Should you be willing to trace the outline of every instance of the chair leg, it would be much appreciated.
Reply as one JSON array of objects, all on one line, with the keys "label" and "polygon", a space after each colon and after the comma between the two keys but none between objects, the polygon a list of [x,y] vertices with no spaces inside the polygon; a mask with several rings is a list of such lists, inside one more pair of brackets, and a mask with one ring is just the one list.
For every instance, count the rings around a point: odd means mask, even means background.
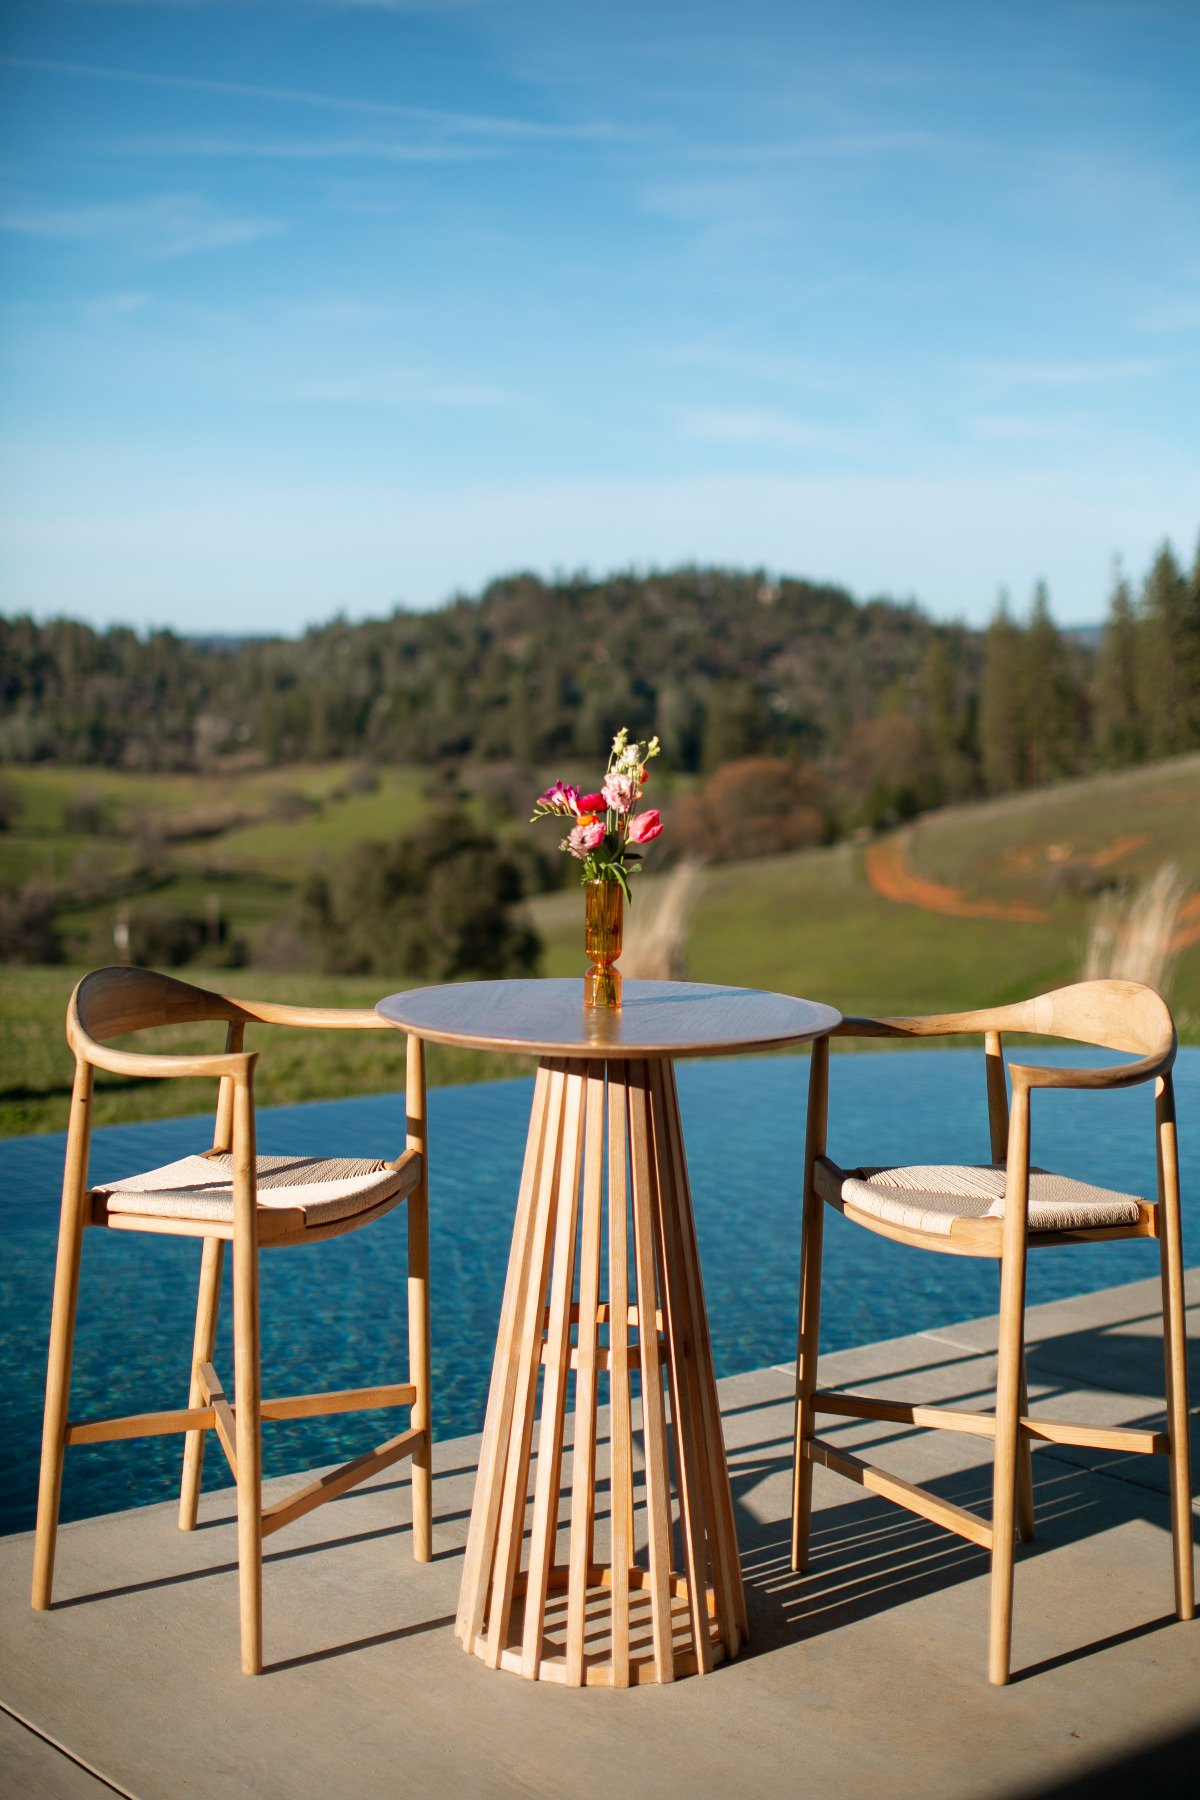
[{"label": "chair leg", "polygon": [[1023,1254],[1003,1258],[996,1400],[996,1428],[993,1484],[991,1580],[989,1638],[989,1679],[995,1686],[1008,1684],[1011,1650],[1015,1535],[1019,1466],[1025,1263]]},{"label": "chair leg", "polygon": [[805,1452],[806,1443],[814,1436],[815,1416],[811,1400],[817,1385],[824,1205],[814,1186],[813,1167],[817,1156],[824,1153],[828,1094],[828,1039],[814,1042],[810,1065],[803,1210],[793,1466],[791,1567],[794,1572],[804,1572],[809,1560],[812,1499],[813,1466]]},{"label": "chair leg", "polygon": [[[1027,1432],[1018,1431],[1016,1511],[1018,1537],[1023,1544],[1035,1541],[1035,1509],[1032,1473],[1032,1446]],[[1022,1344],[1020,1364],[1019,1413],[1023,1418],[1029,1411],[1025,1346]]]},{"label": "chair leg", "polygon": [[417,1389],[410,1415],[411,1426],[425,1433],[411,1457],[411,1494],[414,1561],[425,1563],[432,1559],[432,1445],[430,1383],[431,1369],[429,1272],[428,1185],[424,1042],[411,1035],[408,1040],[407,1097],[407,1147],[419,1149],[422,1159],[422,1177],[407,1201],[409,1379]]},{"label": "chair leg", "polygon": [[[188,1407],[195,1408],[203,1402],[198,1373],[200,1364],[213,1361],[224,1256],[224,1240],[217,1238],[206,1238],[203,1243]],[[193,1530],[196,1524],[207,1433],[204,1429],[186,1433],[185,1440],[179,1518],[180,1530]]]},{"label": "chair leg", "polygon": [[36,1610],[48,1610],[51,1600],[65,1448],[82,1243],[93,1076],[89,1066],[77,1064],[71,1110],[50,1333],[31,1604]]},{"label": "chair leg", "polygon": [[1195,1617],[1194,1558],[1192,1539],[1191,1493],[1185,1310],[1178,1168],[1173,1095],[1168,1077],[1157,1100],[1160,1171],[1160,1260],[1164,1325],[1165,1386],[1170,1447],[1170,1485],[1176,1614],[1182,1621]]},{"label": "chair leg", "polygon": [[262,1534],[261,1401],[257,1246],[235,1243],[234,1272],[235,1343],[235,1398],[239,1580],[242,1669],[246,1674],[258,1674],[262,1668]]}]

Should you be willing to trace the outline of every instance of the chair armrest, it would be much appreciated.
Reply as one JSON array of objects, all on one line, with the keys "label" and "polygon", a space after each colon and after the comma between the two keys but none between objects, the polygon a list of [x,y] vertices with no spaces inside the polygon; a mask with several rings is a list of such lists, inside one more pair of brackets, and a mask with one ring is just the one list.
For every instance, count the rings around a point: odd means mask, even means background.
[{"label": "chair armrest", "polygon": [[150,1078],[185,1078],[189,1077],[224,1078],[246,1081],[257,1060],[258,1052],[219,1053],[194,1055],[145,1053],[119,1050],[90,1039],[77,1053],[88,1064],[111,1073]]},{"label": "chair armrest", "polygon": [[844,1017],[829,1035],[834,1036],[896,1038],[933,1037],[984,1032],[993,1028],[992,1021],[995,1015],[991,1013],[962,1014],[897,1017]]},{"label": "chair armrest", "polygon": [[1007,1065],[1015,1087],[1051,1089],[1105,1090],[1137,1085],[1166,1072],[1174,1060],[1174,1047],[1170,1052],[1140,1059],[1131,1063],[1097,1068],[1070,1068],[1014,1064]]},{"label": "chair armrest", "polygon": [[226,996],[230,1004],[238,1009],[245,1023],[255,1022],[305,1028],[356,1030],[393,1030],[397,1029],[372,1009],[360,1008],[317,1008],[247,1000]]}]

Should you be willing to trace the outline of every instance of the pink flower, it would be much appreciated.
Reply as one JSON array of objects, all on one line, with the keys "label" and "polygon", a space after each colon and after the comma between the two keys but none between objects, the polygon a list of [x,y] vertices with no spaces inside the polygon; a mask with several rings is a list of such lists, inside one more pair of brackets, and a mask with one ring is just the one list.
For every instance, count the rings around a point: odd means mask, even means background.
[{"label": "pink flower", "polygon": [[605,827],[603,821],[596,821],[592,824],[576,826],[569,834],[565,846],[572,855],[582,860],[593,850],[601,845],[605,836]]},{"label": "pink flower", "polygon": [[611,771],[606,777],[603,786],[603,799],[607,806],[620,814],[628,813],[633,802],[633,783],[630,776]]},{"label": "pink flower", "polygon": [[589,814],[598,814],[604,812],[606,805],[604,793],[594,793],[578,798],[578,811],[580,815]]},{"label": "pink flower", "polygon": [[635,844],[642,844],[651,842],[661,834],[663,827],[659,811],[651,809],[630,820],[627,830],[628,839]]},{"label": "pink flower", "polygon": [[578,790],[572,786],[566,785],[560,780],[538,797],[537,805],[565,815],[574,815],[580,812]]}]

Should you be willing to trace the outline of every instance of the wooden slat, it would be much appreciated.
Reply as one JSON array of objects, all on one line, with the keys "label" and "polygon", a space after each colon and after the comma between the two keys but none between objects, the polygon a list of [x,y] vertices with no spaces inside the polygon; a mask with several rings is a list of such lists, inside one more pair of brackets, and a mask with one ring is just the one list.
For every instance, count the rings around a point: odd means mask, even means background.
[{"label": "wooden slat", "polygon": [[[996,1425],[994,1414],[966,1411],[945,1406],[891,1401],[857,1394],[818,1390],[813,1397],[814,1410],[823,1414],[909,1424],[926,1428],[947,1429],[971,1435],[994,1437]],[[1169,1454],[1169,1433],[1084,1424],[1023,1414],[1019,1423],[1023,1432],[1038,1441],[1136,1454]]]},{"label": "wooden slat", "polygon": [[506,1467],[517,1378],[515,1337],[523,1312],[532,1241],[531,1226],[545,1148],[546,1111],[552,1076],[545,1062],[538,1069],[502,1305],[461,1585],[456,1630],[467,1651],[472,1651],[483,1624]]},{"label": "wooden slat", "polygon": [[68,1446],[163,1435],[210,1428],[214,1423],[213,1409],[207,1405],[96,1420],[67,1423],[65,1441]]},{"label": "wooden slat", "polygon": [[262,1534],[265,1538],[289,1523],[346,1492],[364,1480],[397,1462],[417,1448],[425,1435],[422,1430],[411,1428],[393,1439],[326,1474],[292,1495],[263,1510],[262,1517]]},{"label": "wooden slat", "polygon": [[[208,1368],[215,1385],[209,1390],[213,1397],[212,1404],[96,1420],[71,1422],[67,1428],[66,1444],[71,1445],[129,1439],[217,1428],[217,1401],[221,1404],[230,1445],[234,1440],[235,1414],[209,1363]],[[263,1421],[274,1421],[410,1404],[416,1391],[411,1385],[393,1385],[373,1388],[333,1391],[327,1394],[309,1394],[266,1400],[261,1404]]]},{"label": "wooden slat", "polygon": [[628,1151],[627,1066],[608,1064],[609,1318],[626,1320],[624,1328],[610,1326],[610,1514],[612,1574],[612,1649],[613,1685],[619,1689],[630,1686],[629,1633],[630,1569],[633,1563],[632,1442],[628,1329]]},{"label": "wooden slat", "polygon": [[[606,1347],[597,1345],[593,1354],[596,1370],[607,1372],[611,1370],[612,1364],[611,1351]],[[628,1344],[628,1366],[632,1369],[640,1369],[640,1352],[638,1344]],[[581,1367],[577,1347],[570,1347],[568,1357],[568,1367],[575,1372]],[[542,1345],[541,1360],[543,1364],[547,1361],[546,1346]],[[660,1355],[666,1339],[659,1333]]]},{"label": "wooden slat", "polygon": [[677,1189],[678,1172],[672,1156],[661,1058],[650,1066],[654,1160],[658,1174],[654,1223],[664,1319],[679,1516],[693,1652],[699,1673],[711,1670],[713,1660],[707,1601],[708,1545],[713,1496],[705,1493],[706,1459],[696,1441],[701,1408],[696,1360],[696,1336],[680,1240],[678,1213],[688,1198]]},{"label": "wooden slat", "polygon": [[707,1479],[713,1535],[711,1544],[717,1623],[727,1656],[736,1656],[740,1641],[749,1641],[749,1627],[721,1417],[684,1146],[674,1066],[663,1066],[664,1089],[668,1097],[669,1153],[678,1205],[677,1215],[693,1333],[693,1359],[699,1379],[699,1395],[702,1411],[701,1436],[707,1461]]},{"label": "wooden slat", "polygon": [[198,1366],[197,1379],[202,1394],[213,1410],[213,1424],[235,1481],[237,1477],[237,1452],[236,1415],[226,1396],[212,1363],[204,1363]]},{"label": "wooden slat", "polygon": [[995,1437],[995,1415],[941,1406],[892,1401],[865,1395],[818,1389],[811,1398],[814,1412],[829,1415],[851,1417],[953,1430],[971,1435]]},{"label": "wooden slat", "polygon": [[601,1257],[605,1110],[605,1087],[603,1066],[591,1065],[587,1082],[580,1266],[580,1303],[570,1309],[578,1324],[578,1343],[570,1361],[577,1371],[573,1454],[572,1458],[566,1678],[568,1685],[580,1685],[583,1679],[588,1571],[591,1562],[594,1508],[600,1263]]},{"label": "wooden slat", "polygon": [[1170,1433],[1088,1425],[1024,1415],[1020,1422],[1022,1431],[1032,1438],[1045,1442],[1135,1454],[1170,1454]]},{"label": "wooden slat", "polygon": [[353,1389],[295,1395],[262,1400],[261,1413],[264,1422],[346,1413],[377,1408],[413,1405],[418,1391],[414,1384],[402,1383]]},{"label": "wooden slat", "polygon": [[563,1140],[558,1182],[548,1329],[524,1614],[521,1672],[529,1680],[536,1676],[541,1658],[546,1600],[557,1531],[569,1358],[570,1308],[574,1282],[586,1086],[584,1065],[570,1065],[566,1078]]},{"label": "wooden slat", "polygon": [[540,1159],[537,1200],[530,1226],[528,1267],[514,1337],[517,1353],[514,1359],[512,1343],[502,1350],[506,1361],[516,1363],[512,1427],[506,1441],[503,1483],[491,1570],[486,1657],[489,1668],[497,1669],[507,1644],[515,1581],[521,1556],[541,1343],[540,1320],[542,1316],[552,1244],[551,1225],[560,1167],[565,1101],[565,1065],[560,1061],[552,1063],[544,1127],[545,1148]]},{"label": "wooden slat", "polygon": [[992,1547],[992,1530],[989,1524],[970,1511],[847,1453],[837,1450],[823,1440],[813,1438],[805,1441],[804,1453],[810,1460],[846,1477],[915,1513],[987,1549]]},{"label": "wooden slat", "polygon": [[[671,1523],[662,1378],[657,1335],[653,1330],[642,1341],[642,1378],[641,1387],[653,1641],[656,1678],[663,1683],[674,1681],[674,1664],[671,1595]],[[650,1071],[647,1062],[631,1063],[628,1088],[632,1177],[635,1264],[639,1312],[654,1313],[657,1309],[653,1218],[656,1202],[650,1109]]]}]

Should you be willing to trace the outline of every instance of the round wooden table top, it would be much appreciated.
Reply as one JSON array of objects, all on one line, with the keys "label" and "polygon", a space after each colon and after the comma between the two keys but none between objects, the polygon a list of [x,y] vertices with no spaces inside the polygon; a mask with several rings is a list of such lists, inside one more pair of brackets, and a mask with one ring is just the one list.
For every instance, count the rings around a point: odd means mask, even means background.
[{"label": "round wooden table top", "polygon": [[621,1009],[584,1010],[582,978],[481,981],[416,989],[389,995],[375,1009],[384,1019],[430,1041],[520,1053],[598,1059],[717,1055],[793,1046],[826,1034],[840,1022],[841,1014],[830,1006],[767,991],[681,982],[625,979]]}]

